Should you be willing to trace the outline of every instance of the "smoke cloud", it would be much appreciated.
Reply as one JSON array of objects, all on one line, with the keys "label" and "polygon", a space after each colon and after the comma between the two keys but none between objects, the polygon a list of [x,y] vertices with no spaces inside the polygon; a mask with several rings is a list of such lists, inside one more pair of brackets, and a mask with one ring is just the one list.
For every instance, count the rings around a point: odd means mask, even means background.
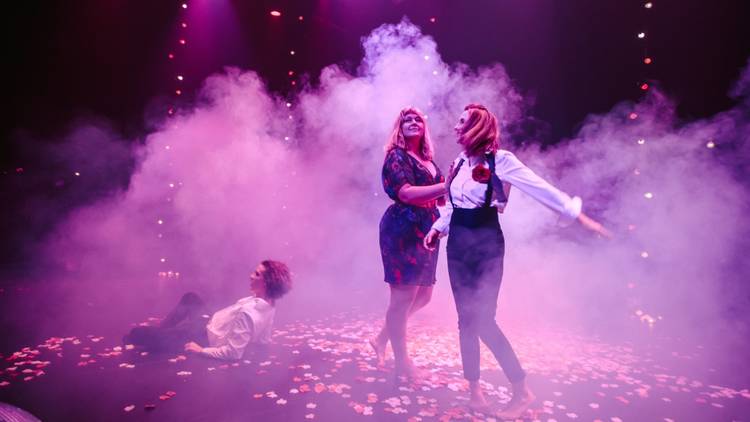
[{"label": "smoke cloud", "polygon": [[[378,247],[378,222],[389,203],[381,188],[382,147],[400,109],[411,104],[425,111],[436,144],[438,165],[445,171],[458,150],[451,128],[464,106],[472,101],[487,105],[507,129],[529,119],[527,100],[500,63],[473,70],[462,63],[444,63],[434,40],[407,20],[379,27],[363,40],[364,60],[353,75],[335,64],[323,69],[318,86],[307,86],[291,103],[269,92],[256,72],[230,68],[205,80],[198,106],[163,122],[136,151],[137,165],[126,191],[75,211],[47,242],[45,256],[66,270],[64,277],[79,284],[81,296],[109,304],[108,310],[125,318],[159,313],[146,307],[165,307],[187,290],[196,290],[224,304],[248,293],[247,276],[257,262],[268,257],[288,262],[295,274],[296,288],[280,305],[279,315],[303,315],[307,309],[348,308],[376,298],[385,305],[387,297]],[[654,88],[641,103],[621,103],[605,114],[588,116],[577,136],[546,150],[513,147],[525,140],[517,133],[501,141],[530,167],[566,192],[583,197],[585,211],[603,222],[617,234],[612,241],[598,239],[577,226],[560,228],[555,215],[514,188],[501,222],[507,239],[506,267],[499,309],[500,321],[533,320],[594,329],[630,327],[635,330],[677,330],[683,327],[709,327],[694,336],[738,320],[726,311],[748,292],[740,280],[748,271],[739,254],[747,233],[747,162],[749,69],[745,71],[733,94],[742,100],[738,107],[705,120],[684,123],[676,117],[674,102]],[[443,249],[440,259],[435,299],[421,314],[455,324]]]}]

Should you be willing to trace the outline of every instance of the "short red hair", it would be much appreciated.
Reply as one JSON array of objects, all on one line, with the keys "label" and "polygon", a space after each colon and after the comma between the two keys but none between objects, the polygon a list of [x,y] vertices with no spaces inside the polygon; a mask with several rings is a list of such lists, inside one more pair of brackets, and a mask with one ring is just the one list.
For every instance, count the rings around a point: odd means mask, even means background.
[{"label": "short red hair", "polygon": [[488,152],[496,153],[499,148],[499,127],[497,119],[484,105],[472,103],[466,106],[464,110],[469,112],[468,118],[464,124],[460,137],[467,154],[471,156],[483,155]]}]

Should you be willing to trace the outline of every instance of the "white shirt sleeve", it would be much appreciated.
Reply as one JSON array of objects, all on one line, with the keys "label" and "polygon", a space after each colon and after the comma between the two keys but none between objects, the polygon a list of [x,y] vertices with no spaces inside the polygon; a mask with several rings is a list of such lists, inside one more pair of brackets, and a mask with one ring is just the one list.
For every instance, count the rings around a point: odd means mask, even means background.
[{"label": "white shirt sleeve", "polygon": [[501,150],[496,153],[496,175],[502,180],[509,183],[530,196],[547,207],[557,212],[566,219],[571,221],[577,218],[581,212],[582,206],[582,201],[580,197],[571,197],[564,192],[556,188],[536,174],[522,163],[514,154],[508,151]]},{"label": "white shirt sleeve", "polygon": [[448,235],[449,231],[450,223],[453,210],[453,206],[450,200],[446,200],[445,205],[437,207],[440,214],[439,218],[433,223],[432,228],[436,230],[440,233],[441,238]]},{"label": "white shirt sleeve", "polygon": [[253,322],[249,315],[243,312],[238,312],[232,324],[231,329],[226,338],[226,344],[218,347],[206,347],[202,349],[202,354],[213,358],[227,360],[235,360],[241,358],[253,335],[254,327]]}]

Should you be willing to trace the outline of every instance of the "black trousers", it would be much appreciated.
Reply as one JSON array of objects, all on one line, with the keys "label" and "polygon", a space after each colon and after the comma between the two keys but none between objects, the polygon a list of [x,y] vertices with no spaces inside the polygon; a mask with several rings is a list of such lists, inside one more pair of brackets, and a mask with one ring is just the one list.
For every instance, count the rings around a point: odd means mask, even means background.
[{"label": "black trousers", "polygon": [[206,331],[206,326],[208,319],[203,316],[206,312],[205,302],[196,294],[191,292],[184,294],[177,305],[158,326],[134,327],[123,339],[124,344],[132,344],[153,352],[175,352],[182,351],[185,343],[193,341],[205,346],[208,342]]},{"label": "black trousers", "polygon": [[496,323],[495,318],[497,303],[503,272],[504,238],[498,222],[496,207],[485,207],[474,209],[466,209],[454,208],[452,216],[447,246],[447,256],[450,281],[457,311],[461,354],[464,376],[468,381],[478,381],[480,376],[480,353],[479,340],[485,343],[495,357],[510,381],[517,382],[525,378],[525,374],[509,342]]}]

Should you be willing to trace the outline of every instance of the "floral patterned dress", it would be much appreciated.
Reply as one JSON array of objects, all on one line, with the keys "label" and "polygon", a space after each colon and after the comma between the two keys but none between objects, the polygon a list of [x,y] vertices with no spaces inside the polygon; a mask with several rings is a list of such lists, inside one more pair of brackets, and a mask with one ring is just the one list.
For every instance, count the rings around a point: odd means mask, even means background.
[{"label": "floral patterned dress", "polygon": [[435,165],[437,172],[434,177],[425,167],[403,149],[396,148],[387,153],[382,171],[382,181],[385,192],[394,202],[386,211],[380,222],[380,246],[386,283],[392,284],[432,286],[436,280],[436,271],[438,248],[432,251],[423,247],[423,239],[439,216],[439,212],[434,204],[430,207],[409,205],[400,201],[397,194],[401,187],[408,183],[413,186],[423,186],[432,185],[444,180],[439,168]]}]

